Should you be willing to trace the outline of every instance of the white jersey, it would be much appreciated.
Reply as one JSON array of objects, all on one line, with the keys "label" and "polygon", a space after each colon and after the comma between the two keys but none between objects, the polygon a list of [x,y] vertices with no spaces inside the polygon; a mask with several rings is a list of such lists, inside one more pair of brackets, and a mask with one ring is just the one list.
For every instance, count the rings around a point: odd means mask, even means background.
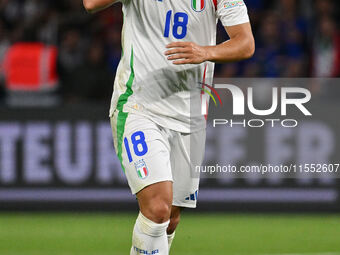
[{"label": "white jersey", "polygon": [[190,133],[205,128],[205,120],[200,111],[201,100],[200,98],[202,83],[213,84],[214,63],[208,62],[197,65],[175,65],[165,57],[166,45],[177,41],[192,42],[202,46],[216,45],[216,31],[218,18],[225,27],[250,22],[244,0],[120,0],[123,4],[124,22],[122,33],[122,40],[123,54],[118,68],[114,86],[114,91],[111,104],[110,117],[117,111],[123,112],[123,116],[129,113],[139,114],[151,119],[159,125],[179,132]]}]

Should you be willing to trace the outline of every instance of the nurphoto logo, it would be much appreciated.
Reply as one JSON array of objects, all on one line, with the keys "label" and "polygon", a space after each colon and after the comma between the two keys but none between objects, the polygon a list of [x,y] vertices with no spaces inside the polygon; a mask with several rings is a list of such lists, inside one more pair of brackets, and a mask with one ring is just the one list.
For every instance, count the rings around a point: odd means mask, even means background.
[{"label": "nurphoto logo", "polygon": [[286,127],[295,127],[298,125],[298,121],[294,119],[271,119],[269,118],[263,119],[263,117],[269,117],[279,111],[281,117],[287,117],[287,107],[294,107],[305,116],[312,116],[312,114],[305,105],[311,100],[311,93],[307,88],[291,87],[284,87],[280,88],[276,87],[272,87],[272,93],[271,106],[267,109],[257,109],[254,105],[254,89],[251,87],[247,88],[246,93],[237,86],[229,84],[216,84],[212,86],[203,83],[202,90],[202,98],[201,111],[202,115],[208,115],[208,109],[209,101],[211,98],[217,107],[217,102],[213,94],[215,94],[220,102],[221,106],[223,106],[221,95],[223,94],[217,92],[217,89],[226,93],[231,93],[233,104],[233,116],[245,116],[247,109],[252,115],[260,117],[257,119],[244,119],[239,121],[224,119],[213,119],[213,126],[215,127],[219,125],[227,125],[231,127],[235,125],[241,125],[245,127],[257,127],[255,128],[263,127],[267,123],[271,124],[271,127],[275,127],[277,123],[281,123],[281,126]]}]

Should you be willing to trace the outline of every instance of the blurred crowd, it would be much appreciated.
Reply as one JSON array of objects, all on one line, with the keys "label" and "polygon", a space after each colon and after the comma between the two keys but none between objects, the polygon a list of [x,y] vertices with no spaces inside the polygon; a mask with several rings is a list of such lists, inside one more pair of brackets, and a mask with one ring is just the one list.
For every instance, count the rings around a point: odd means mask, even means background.
[{"label": "blurred crowd", "polygon": [[[116,5],[106,10],[94,15],[87,14],[80,0],[0,0],[0,72],[5,74],[4,60],[9,49],[14,45],[21,42],[39,42],[44,45],[56,47],[58,52],[56,70],[59,84],[56,90],[64,102],[102,101],[111,98],[112,85],[121,54],[121,40],[120,36],[123,19],[120,4]],[[328,0],[247,0],[247,4],[256,40],[256,52],[254,57],[250,60],[234,64],[222,64],[216,66],[216,77],[338,77],[340,73],[340,47],[338,1]],[[228,39],[223,27],[219,23],[218,36],[218,43]],[[2,96],[6,95],[6,77],[2,74]]]},{"label": "blurred crowd", "polygon": [[[218,76],[224,77],[228,76],[232,77],[236,76],[243,77],[336,77],[340,75],[340,43],[338,5],[338,1],[328,0],[277,0],[273,1],[259,0],[248,0],[247,2],[254,32],[256,41],[256,51],[255,55],[251,60],[237,64],[220,66],[217,72]],[[222,41],[226,39],[222,29],[219,29],[219,40]]]}]

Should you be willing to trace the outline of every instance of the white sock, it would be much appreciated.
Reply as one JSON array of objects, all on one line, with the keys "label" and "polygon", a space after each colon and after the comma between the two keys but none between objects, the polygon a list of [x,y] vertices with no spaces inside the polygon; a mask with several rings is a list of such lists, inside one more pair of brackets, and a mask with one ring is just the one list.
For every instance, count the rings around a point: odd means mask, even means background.
[{"label": "white sock", "polygon": [[138,255],[142,254],[155,255],[169,255],[168,247],[168,243],[166,231],[170,221],[160,224],[155,223],[147,218],[141,213],[139,213],[138,217],[135,224],[133,232],[132,245],[131,252],[130,250],[130,255]]},{"label": "white sock", "polygon": [[167,236],[168,240],[168,244],[169,250],[170,252],[171,246],[175,236],[175,232],[171,234],[168,234]]}]

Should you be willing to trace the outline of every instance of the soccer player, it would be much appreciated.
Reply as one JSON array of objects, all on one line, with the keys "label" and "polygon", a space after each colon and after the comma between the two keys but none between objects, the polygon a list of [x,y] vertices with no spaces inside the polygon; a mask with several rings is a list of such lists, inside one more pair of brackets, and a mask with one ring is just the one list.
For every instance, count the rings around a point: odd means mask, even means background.
[{"label": "soccer player", "polygon": [[[180,218],[181,208],[196,208],[199,180],[192,175],[191,168],[202,164],[205,142],[205,119],[200,110],[202,84],[212,84],[214,68],[214,62],[231,62],[250,58],[254,52],[254,40],[245,3],[241,0],[83,0],[85,8],[91,13],[105,8],[116,2],[123,2],[124,23],[122,33],[123,54],[116,75],[110,113],[116,152],[133,194],[137,195],[140,211],[134,227],[130,254],[153,254],[164,255],[169,254],[170,247],[175,235],[175,230]],[[218,18],[221,21],[231,39],[216,46],[216,30]]]}]

